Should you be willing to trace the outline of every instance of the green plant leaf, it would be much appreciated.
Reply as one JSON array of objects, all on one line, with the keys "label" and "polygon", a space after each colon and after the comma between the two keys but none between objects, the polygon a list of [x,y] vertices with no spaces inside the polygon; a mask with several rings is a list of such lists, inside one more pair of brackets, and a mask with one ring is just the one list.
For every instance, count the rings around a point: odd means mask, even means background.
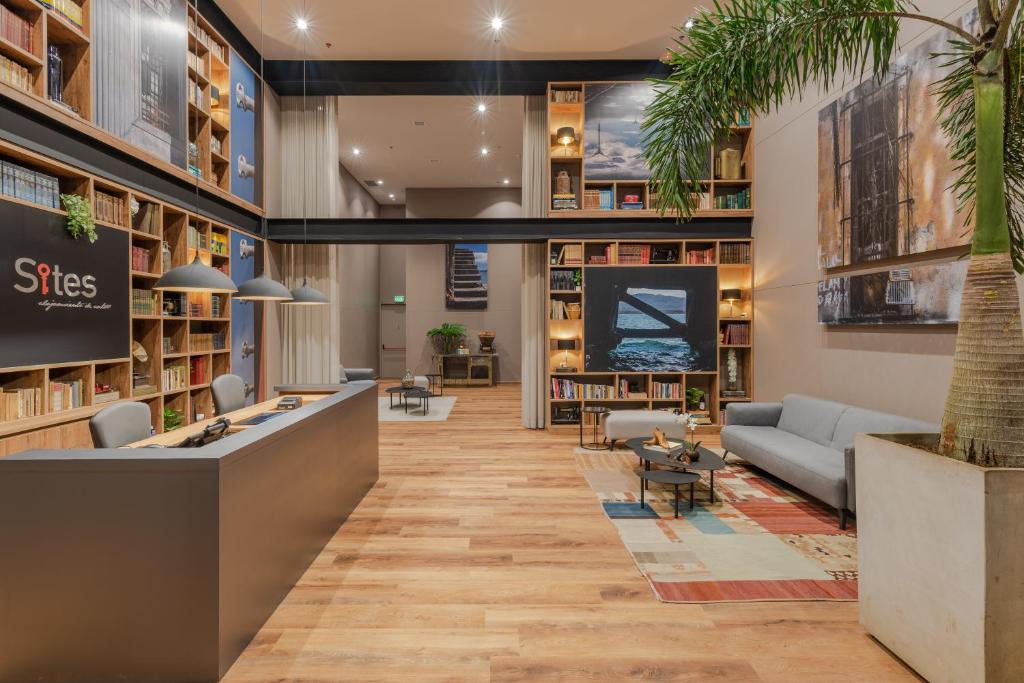
[{"label": "green plant leaf", "polygon": [[75,239],[85,236],[91,243],[95,243],[98,238],[89,203],[84,197],[76,194],[61,194],[60,197],[67,212],[66,227],[69,234]]}]

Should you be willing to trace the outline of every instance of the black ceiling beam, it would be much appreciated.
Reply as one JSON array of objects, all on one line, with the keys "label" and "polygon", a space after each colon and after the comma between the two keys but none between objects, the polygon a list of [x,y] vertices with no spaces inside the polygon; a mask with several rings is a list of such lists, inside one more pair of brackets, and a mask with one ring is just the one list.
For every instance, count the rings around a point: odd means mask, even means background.
[{"label": "black ceiling beam", "polygon": [[[306,62],[306,93],[315,96],[442,95],[545,95],[547,82],[574,81],[634,81],[667,75],[668,67],[657,60],[524,60],[376,61],[334,61],[318,60]],[[265,64],[265,80],[280,96],[303,95],[302,60],[267,60]]]},{"label": "black ceiling beam", "polygon": [[555,218],[527,219],[309,219],[304,237],[302,218],[281,218],[267,220],[267,239],[282,243],[339,244],[425,244],[457,242],[503,243],[544,242],[550,239],[688,239],[749,238],[751,234],[751,218],[700,218],[682,222],[671,219],[629,217],[620,219]]}]

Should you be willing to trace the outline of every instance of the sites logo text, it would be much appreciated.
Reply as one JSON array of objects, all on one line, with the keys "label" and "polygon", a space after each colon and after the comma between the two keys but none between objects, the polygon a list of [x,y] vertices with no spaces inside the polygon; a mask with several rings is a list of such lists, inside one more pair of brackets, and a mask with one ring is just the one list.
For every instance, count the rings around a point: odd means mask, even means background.
[{"label": "sites logo text", "polygon": [[19,281],[14,285],[14,289],[21,293],[30,294],[38,292],[42,298],[52,295],[69,298],[94,298],[97,293],[96,279],[94,275],[82,275],[62,271],[58,264],[51,265],[24,256],[16,260],[14,265]]}]

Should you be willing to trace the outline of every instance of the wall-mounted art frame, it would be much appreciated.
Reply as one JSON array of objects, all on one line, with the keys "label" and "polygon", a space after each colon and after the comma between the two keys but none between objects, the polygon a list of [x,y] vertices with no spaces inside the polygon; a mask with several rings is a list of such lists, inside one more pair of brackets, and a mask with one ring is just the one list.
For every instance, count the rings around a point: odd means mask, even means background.
[{"label": "wall-mounted art frame", "polygon": [[486,310],[488,301],[489,276],[488,245],[480,243],[451,243],[446,246],[445,293],[446,310]]}]

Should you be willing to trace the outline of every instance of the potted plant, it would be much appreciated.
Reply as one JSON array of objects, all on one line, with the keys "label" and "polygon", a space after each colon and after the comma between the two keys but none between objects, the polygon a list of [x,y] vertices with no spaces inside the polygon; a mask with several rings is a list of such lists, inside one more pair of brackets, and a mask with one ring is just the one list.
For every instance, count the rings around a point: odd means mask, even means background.
[{"label": "potted plant", "polygon": [[465,337],[466,331],[465,324],[446,322],[439,326],[428,330],[427,335],[431,340],[434,346],[436,352],[440,355],[445,355],[453,353]]},{"label": "potted plant", "polygon": [[686,390],[686,404],[688,410],[699,410],[706,394],[705,390],[695,387],[688,387]]},{"label": "potted plant", "polygon": [[173,431],[181,426],[184,418],[183,412],[166,406],[163,411],[163,416],[164,432]]},{"label": "potted plant", "polygon": [[743,0],[696,10],[667,59],[671,74],[655,81],[656,95],[642,122],[644,150],[659,211],[676,210],[682,219],[693,215],[712,144],[727,138],[738,111],[768,114],[814,85],[831,87],[846,74],[867,74],[879,80],[889,74],[901,24],[911,22],[941,26],[955,35],[944,54],[931,55],[948,66],[948,74],[934,85],[939,109],[938,123],[949,141],[950,155],[959,175],[953,187],[962,215],[975,217],[969,266],[962,296],[953,373],[939,435],[914,440],[856,436],[861,620],[874,635],[928,678],[947,680],[1024,680],[1024,661],[1011,634],[1024,603],[1024,559],[1013,540],[1016,527],[1000,527],[1021,517],[1024,494],[1024,337],[1014,271],[1024,272],[1024,157],[1019,153],[1024,132],[1024,84],[1020,60],[1024,39],[1019,0],[978,0],[978,30],[921,14],[906,0]]},{"label": "potted plant", "polygon": [[88,201],[82,196],[75,194],[61,194],[60,197],[67,212],[66,227],[69,234],[75,239],[85,236],[90,243],[95,243],[98,237],[95,228],[95,223],[91,213],[91,208]]}]

